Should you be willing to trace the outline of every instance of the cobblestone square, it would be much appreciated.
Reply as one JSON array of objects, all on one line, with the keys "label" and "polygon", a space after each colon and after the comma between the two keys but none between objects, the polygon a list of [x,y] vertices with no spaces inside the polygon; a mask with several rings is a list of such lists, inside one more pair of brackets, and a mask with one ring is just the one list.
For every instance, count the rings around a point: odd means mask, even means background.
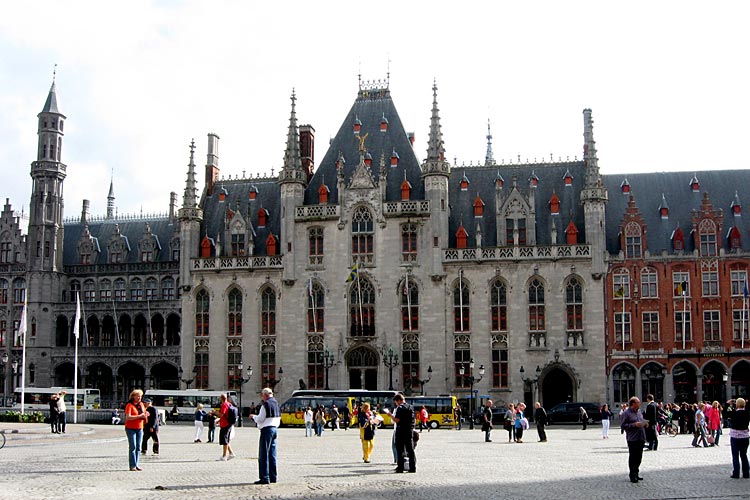
[{"label": "cobblestone square", "polygon": [[554,426],[548,430],[548,443],[537,443],[536,431],[526,431],[524,444],[509,444],[506,431],[493,431],[491,443],[485,443],[481,431],[440,429],[423,433],[417,448],[418,474],[393,474],[390,428],[379,430],[371,464],[362,463],[358,430],[324,432],[323,438],[304,438],[304,429],[284,428],[279,431],[279,484],[256,486],[258,429],[251,427],[238,428],[233,443],[237,459],[217,463],[221,450],[219,444],[193,443],[193,427],[186,424],[162,426],[160,456],[142,456],[143,472],[128,471],[127,447],[122,426],[69,425],[67,435],[52,435],[41,425],[0,424],[0,429],[18,429],[21,433],[7,434],[7,443],[0,453],[0,499],[115,498],[120,499],[245,498],[282,499],[356,498],[475,499],[483,498],[532,499],[719,499],[748,498],[750,480],[730,480],[731,460],[728,435],[722,436],[721,446],[700,450],[690,447],[692,436],[660,437],[659,452],[645,452],[641,471],[645,481],[634,485],[628,481],[626,443],[616,427],[610,434],[610,440],[601,439],[601,427],[593,426],[584,432],[577,426]]}]

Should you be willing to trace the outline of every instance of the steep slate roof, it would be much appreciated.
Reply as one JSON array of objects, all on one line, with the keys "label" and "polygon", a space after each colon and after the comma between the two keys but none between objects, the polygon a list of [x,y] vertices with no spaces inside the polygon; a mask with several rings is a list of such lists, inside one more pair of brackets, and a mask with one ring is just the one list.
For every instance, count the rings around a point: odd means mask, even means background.
[{"label": "steep slate roof", "polygon": [[[179,226],[178,222],[171,223],[168,218],[150,218],[127,220],[106,220],[89,222],[89,232],[97,241],[100,252],[95,264],[108,264],[108,246],[110,239],[115,232],[115,227],[119,224],[120,234],[126,238],[130,247],[125,263],[135,263],[140,261],[138,245],[142,238],[146,228],[146,224],[150,225],[152,234],[156,237],[161,248],[154,261],[161,262],[171,261],[171,253],[169,244]],[[80,264],[77,248],[85,227],[80,222],[69,222],[64,225],[65,236],[64,240],[63,257],[64,265],[76,265]]]},{"label": "steep slate roof", "polygon": [[[347,185],[360,160],[358,149],[359,142],[352,131],[356,119],[361,122],[360,138],[366,134],[365,147],[372,158],[371,171],[375,180],[379,180],[381,152],[384,155],[387,173],[386,200],[391,201],[400,200],[400,188],[406,170],[407,179],[413,187],[410,199],[424,199],[424,188],[421,178],[420,166],[388,90],[382,89],[371,92],[360,90],[358,96],[305,190],[305,205],[318,204],[318,190],[324,180],[330,190],[329,203],[338,204],[338,195],[336,162],[341,151],[345,160],[344,175]],[[400,158],[397,167],[390,168],[390,159],[394,148]],[[380,132],[380,122],[384,115],[388,122],[387,132]]]},{"label": "steep slate roof", "polygon": [[[701,171],[697,176],[700,186],[699,192],[693,192],[690,185],[691,180],[696,174],[692,172],[666,172],[635,174],[629,173],[627,177],[637,207],[647,226],[647,236],[648,250],[652,255],[661,253],[663,249],[673,254],[671,238],[673,232],[679,225],[685,236],[685,251],[691,251],[695,248],[691,236],[692,226],[692,209],[700,210],[704,192],[708,193],[714,210],[723,209],[723,226],[721,238],[722,248],[728,249],[726,237],[733,226],[737,226],[741,235],[741,245],[743,250],[750,250],[750,214],[747,209],[750,205],[750,194],[745,201],[742,196],[743,187],[750,185],[750,170],[716,170],[714,171]],[[606,213],[606,229],[607,249],[612,255],[620,252],[619,232],[621,223],[628,203],[629,195],[623,194],[620,186],[625,178],[625,174],[602,175],[602,181],[608,190],[609,198]],[[736,218],[731,209],[736,190],[740,191],[740,201],[747,206],[742,206],[742,215]],[[669,211],[669,218],[664,220],[660,218],[659,207],[663,204],[662,193],[668,203]]]},{"label": "steep slate roof", "polygon": [[[482,247],[498,246],[496,230],[496,215],[495,181],[499,172],[504,180],[504,186],[501,193],[502,202],[508,199],[513,187],[513,176],[517,178],[516,187],[528,202],[529,183],[532,173],[540,179],[535,193],[536,227],[536,240],[538,245],[551,245],[551,225],[556,224],[558,236],[557,244],[565,243],[565,230],[572,218],[579,232],[578,242],[585,243],[584,213],[580,201],[580,194],[584,181],[584,165],[582,161],[543,164],[501,165],[452,168],[449,183],[449,202],[450,206],[449,227],[449,247],[456,248],[456,232],[462,221],[468,235],[468,247],[475,247],[477,218],[473,216],[473,202],[478,192],[485,205],[482,220]],[[554,190],[560,199],[560,213],[556,216],[551,215],[548,203]],[[572,186],[566,187],[564,183],[564,177],[567,170],[573,175]],[[465,174],[470,183],[467,191],[460,191],[460,183]]]},{"label": "steep slate roof", "polygon": [[43,109],[41,112],[44,113],[53,113],[60,114],[57,105],[56,90],[55,83],[53,82]]},{"label": "steep slate roof", "polygon": [[[201,238],[207,234],[209,238],[216,239],[218,234],[222,245],[226,243],[224,239],[224,225],[225,215],[228,208],[235,212],[239,210],[247,223],[248,221],[254,230],[254,255],[266,255],[266,239],[271,232],[278,239],[280,232],[280,188],[277,178],[273,178],[262,178],[231,180],[220,180],[216,185],[213,195],[205,197],[203,201],[204,218],[201,229]],[[258,212],[262,206],[269,214],[265,228],[258,228]],[[255,200],[249,200],[249,194],[253,187],[257,188],[257,195]],[[224,188],[227,194],[224,202],[219,201],[219,195]]]}]

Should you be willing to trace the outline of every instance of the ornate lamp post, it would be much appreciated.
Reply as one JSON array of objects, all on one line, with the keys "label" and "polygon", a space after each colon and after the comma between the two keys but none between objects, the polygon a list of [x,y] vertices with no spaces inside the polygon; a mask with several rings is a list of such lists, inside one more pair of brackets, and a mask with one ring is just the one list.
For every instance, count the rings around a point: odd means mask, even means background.
[{"label": "ornate lamp post", "polygon": [[334,362],[334,355],[326,348],[323,355],[323,363],[325,370],[325,390],[329,390],[329,369],[333,366]]},{"label": "ornate lamp post", "polygon": [[7,378],[6,368],[8,364],[9,357],[7,352],[3,352],[1,360],[2,367],[3,387],[3,395],[2,406],[6,406],[7,402]]},{"label": "ornate lamp post", "polygon": [[250,381],[253,373],[253,369],[250,365],[247,370],[247,378],[244,378],[242,374],[243,368],[244,368],[242,362],[236,367],[238,368],[239,376],[238,380],[239,384],[239,394],[240,416],[238,426],[242,427],[243,414],[242,413],[242,398],[243,386]]},{"label": "ornate lamp post", "polygon": [[267,386],[274,390],[275,390],[276,385],[281,382],[282,378],[284,372],[282,367],[279,367],[278,374],[278,378],[270,377],[268,376],[268,372],[264,370],[264,377],[269,385]]},{"label": "ornate lamp post", "polygon": [[477,398],[474,389],[474,384],[481,381],[485,372],[484,364],[479,366],[479,377],[475,377],[473,374],[473,370],[475,365],[473,359],[471,359],[469,365],[469,370],[472,375],[465,375],[465,368],[462,364],[459,369],[459,375],[470,383],[471,398],[470,403],[470,429],[474,430],[474,415],[476,407],[475,399]]},{"label": "ornate lamp post", "polygon": [[421,390],[420,391],[420,395],[424,396],[424,385],[429,382],[430,382],[433,370],[430,365],[427,370],[428,374],[428,379],[419,379],[418,374],[416,368],[412,368],[411,375],[411,379],[409,385],[410,387],[413,382],[419,382]]},{"label": "ornate lamp post", "polygon": [[182,367],[179,368],[179,376],[181,381],[186,384],[186,390],[189,390],[191,385],[194,381],[196,377],[198,371],[198,367],[194,366],[192,371],[193,375],[194,376],[190,379],[182,379],[183,371]]},{"label": "ornate lamp post", "polygon": [[[535,371],[535,378],[530,378],[525,377],[525,371],[522,365],[520,368],[520,373],[523,383],[528,383],[532,388],[532,399],[536,399],[536,386],[542,371],[538,364]],[[528,405],[529,410],[533,405]]]},{"label": "ornate lamp post", "polygon": [[393,385],[393,377],[392,379],[393,368],[399,365],[398,353],[394,352],[393,348],[389,346],[388,351],[383,353],[383,361],[385,366],[389,368],[389,390],[394,390]]}]

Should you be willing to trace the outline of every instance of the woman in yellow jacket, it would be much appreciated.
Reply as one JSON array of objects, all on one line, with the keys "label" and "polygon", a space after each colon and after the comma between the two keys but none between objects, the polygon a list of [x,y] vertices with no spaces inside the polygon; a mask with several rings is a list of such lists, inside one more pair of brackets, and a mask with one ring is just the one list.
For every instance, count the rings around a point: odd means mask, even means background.
[{"label": "woman in yellow jacket", "polygon": [[366,463],[370,463],[370,458],[374,445],[375,430],[382,419],[374,413],[370,411],[370,403],[363,403],[360,408],[357,416],[358,424],[360,428],[360,438],[362,442],[363,456],[363,461]]}]

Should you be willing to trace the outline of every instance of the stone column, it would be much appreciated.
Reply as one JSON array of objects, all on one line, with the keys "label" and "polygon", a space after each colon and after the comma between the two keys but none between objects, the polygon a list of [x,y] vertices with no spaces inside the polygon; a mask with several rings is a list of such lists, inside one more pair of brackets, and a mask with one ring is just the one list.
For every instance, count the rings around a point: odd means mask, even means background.
[{"label": "stone column", "polygon": [[674,384],[673,377],[672,373],[667,373],[663,379],[664,387],[664,391],[665,401],[670,402],[674,402],[675,395],[674,392]]},{"label": "stone column", "polygon": [[731,368],[730,368],[727,373],[727,380],[725,383],[726,390],[724,401],[719,402],[723,405],[724,405],[726,400],[728,400],[732,398],[732,372]]},{"label": "stone column", "polygon": [[696,375],[697,379],[696,392],[696,397],[697,401],[702,401],[703,399],[703,391],[702,382],[703,376],[702,372],[698,372]]}]

